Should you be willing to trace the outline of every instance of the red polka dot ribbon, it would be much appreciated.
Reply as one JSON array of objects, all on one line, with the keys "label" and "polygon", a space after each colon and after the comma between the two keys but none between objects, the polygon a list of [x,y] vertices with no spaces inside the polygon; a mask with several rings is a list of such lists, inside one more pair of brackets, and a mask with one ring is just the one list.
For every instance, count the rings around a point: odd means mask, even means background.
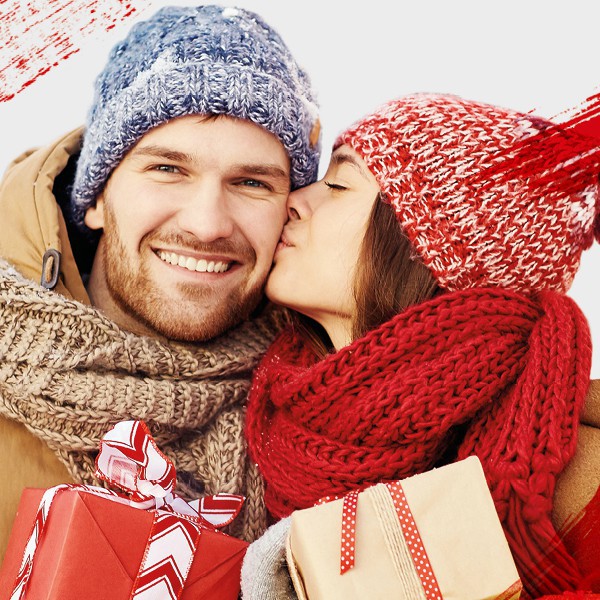
[{"label": "red polka dot ribbon", "polygon": [[340,569],[340,574],[343,574],[352,568],[355,563],[355,542],[356,520],[356,514],[358,498],[358,491],[352,491],[345,496],[343,500],[342,525],[341,544]]},{"label": "red polka dot ribbon", "polygon": [[444,600],[425,549],[415,521],[407,501],[399,480],[391,483],[386,484],[392,498],[399,519],[400,525],[418,575],[421,581],[426,596],[428,600]]},{"label": "red polka dot ribbon", "polygon": [[[415,521],[399,481],[385,484],[392,498],[397,514],[403,535],[405,539],[418,575],[422,584],[427,600],[444,600],[430,563]],[[355,548],[356,516],[359,491],[352,491],[343,497],[341,544],[340,567],[340,574],[344,574],[355,566]],[[328,497],[321,500],[318,504],[336,499]]]}]

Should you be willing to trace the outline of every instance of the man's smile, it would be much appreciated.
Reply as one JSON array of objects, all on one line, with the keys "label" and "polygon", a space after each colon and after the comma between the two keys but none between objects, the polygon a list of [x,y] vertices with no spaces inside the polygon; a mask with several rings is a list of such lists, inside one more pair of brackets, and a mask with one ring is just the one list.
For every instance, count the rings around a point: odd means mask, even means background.
[{"label": "man's smile", "polygon": [[201,259],[196,259],[192,257],[162,250],[155,252],[160,259],[167,263],[181,267],[191,271],[206,273],[224,273],[230,268],[232,262]]}]

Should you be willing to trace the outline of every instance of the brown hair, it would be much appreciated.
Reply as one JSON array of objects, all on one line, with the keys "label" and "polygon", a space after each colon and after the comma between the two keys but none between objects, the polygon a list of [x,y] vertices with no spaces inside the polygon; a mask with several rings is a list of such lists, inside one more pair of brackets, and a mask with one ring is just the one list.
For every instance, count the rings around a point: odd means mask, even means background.
[{"label": "brown hair", "polygon": [[[397,220],[393,207],[387,203],[378,195],[371,212],[356,267],[356,273],[353,286],[356,309],[352,329],[352,339],[356,340],[409,307],[425,301],[440,293],[441,289],[432,274],[417,255]],[[295,326],[311,341],[315,351],[320,356],[324,356],[332,350],[330,341],[324,329],[312,319],[300,314],[295,314],[293,319]]]},{"label": "brown hair", "polygon": [[410,306],[418,304],[435,296],[441,290],[432,274],[417,255],[398,222],[393,207],[382,199],[380,194],[373,207],[359,256],[354,284],[354,295],[356,303],[356,313],[353,322],[352,337],[356,339],[363,336],[370,330],[384,323]]}]

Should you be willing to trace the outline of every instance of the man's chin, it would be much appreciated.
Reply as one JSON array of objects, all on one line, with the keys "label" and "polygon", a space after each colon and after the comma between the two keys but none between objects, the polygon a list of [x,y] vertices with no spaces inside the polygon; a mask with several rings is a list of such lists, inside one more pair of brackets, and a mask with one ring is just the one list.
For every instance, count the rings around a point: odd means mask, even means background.
[{"label": "man's chin", "polygon": [[172,341],[186,343],[192,343],[205,342],[220,336],[237,325],[242,321],[232,321],[229,323],[220,323],[213,327],[208,326],[196,327],[191,327],[188,322],[188,327],[171,324],[166,325],[156,324],[153,328],[157,335]]},{"label": "man's chin", "polygon": [[186,310],[169,310],[169,306],[176,307],[178,303],[173,301],[156,303],[156,305],[142,307],[138,310],[128,308],[127,313],[152,333],[160,337],[179,342],[203,342],[218,337],[248,319],[261,300],[262,293],[249,298],[241,299],[226,298],[216,307],[191,307]]}]

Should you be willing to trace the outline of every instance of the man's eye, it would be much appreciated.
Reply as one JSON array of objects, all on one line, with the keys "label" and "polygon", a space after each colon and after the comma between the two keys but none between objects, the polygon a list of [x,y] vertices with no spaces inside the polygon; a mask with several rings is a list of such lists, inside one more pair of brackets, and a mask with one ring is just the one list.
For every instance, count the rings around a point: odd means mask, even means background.
[{"label": "man's eye", "polygon": [[250,187],[255,188],[262,188],[269,189],[269,186],[268,186],[263,182],[253,179],[245,179],[240,182],[241,185]]},{"label": "man's eye", "polygon": [[329,188],[335,190],[341,191],[349,189],[344,186],[330,182],[324,180],[324,184]]},{"label": "man's eye", "polygon": [[160,165],[155,165],[151,167],[151,170],[160,172],[165,173],[179,173],[179,169],[175,166],[173,165],[163,164],[158,164]]}]

